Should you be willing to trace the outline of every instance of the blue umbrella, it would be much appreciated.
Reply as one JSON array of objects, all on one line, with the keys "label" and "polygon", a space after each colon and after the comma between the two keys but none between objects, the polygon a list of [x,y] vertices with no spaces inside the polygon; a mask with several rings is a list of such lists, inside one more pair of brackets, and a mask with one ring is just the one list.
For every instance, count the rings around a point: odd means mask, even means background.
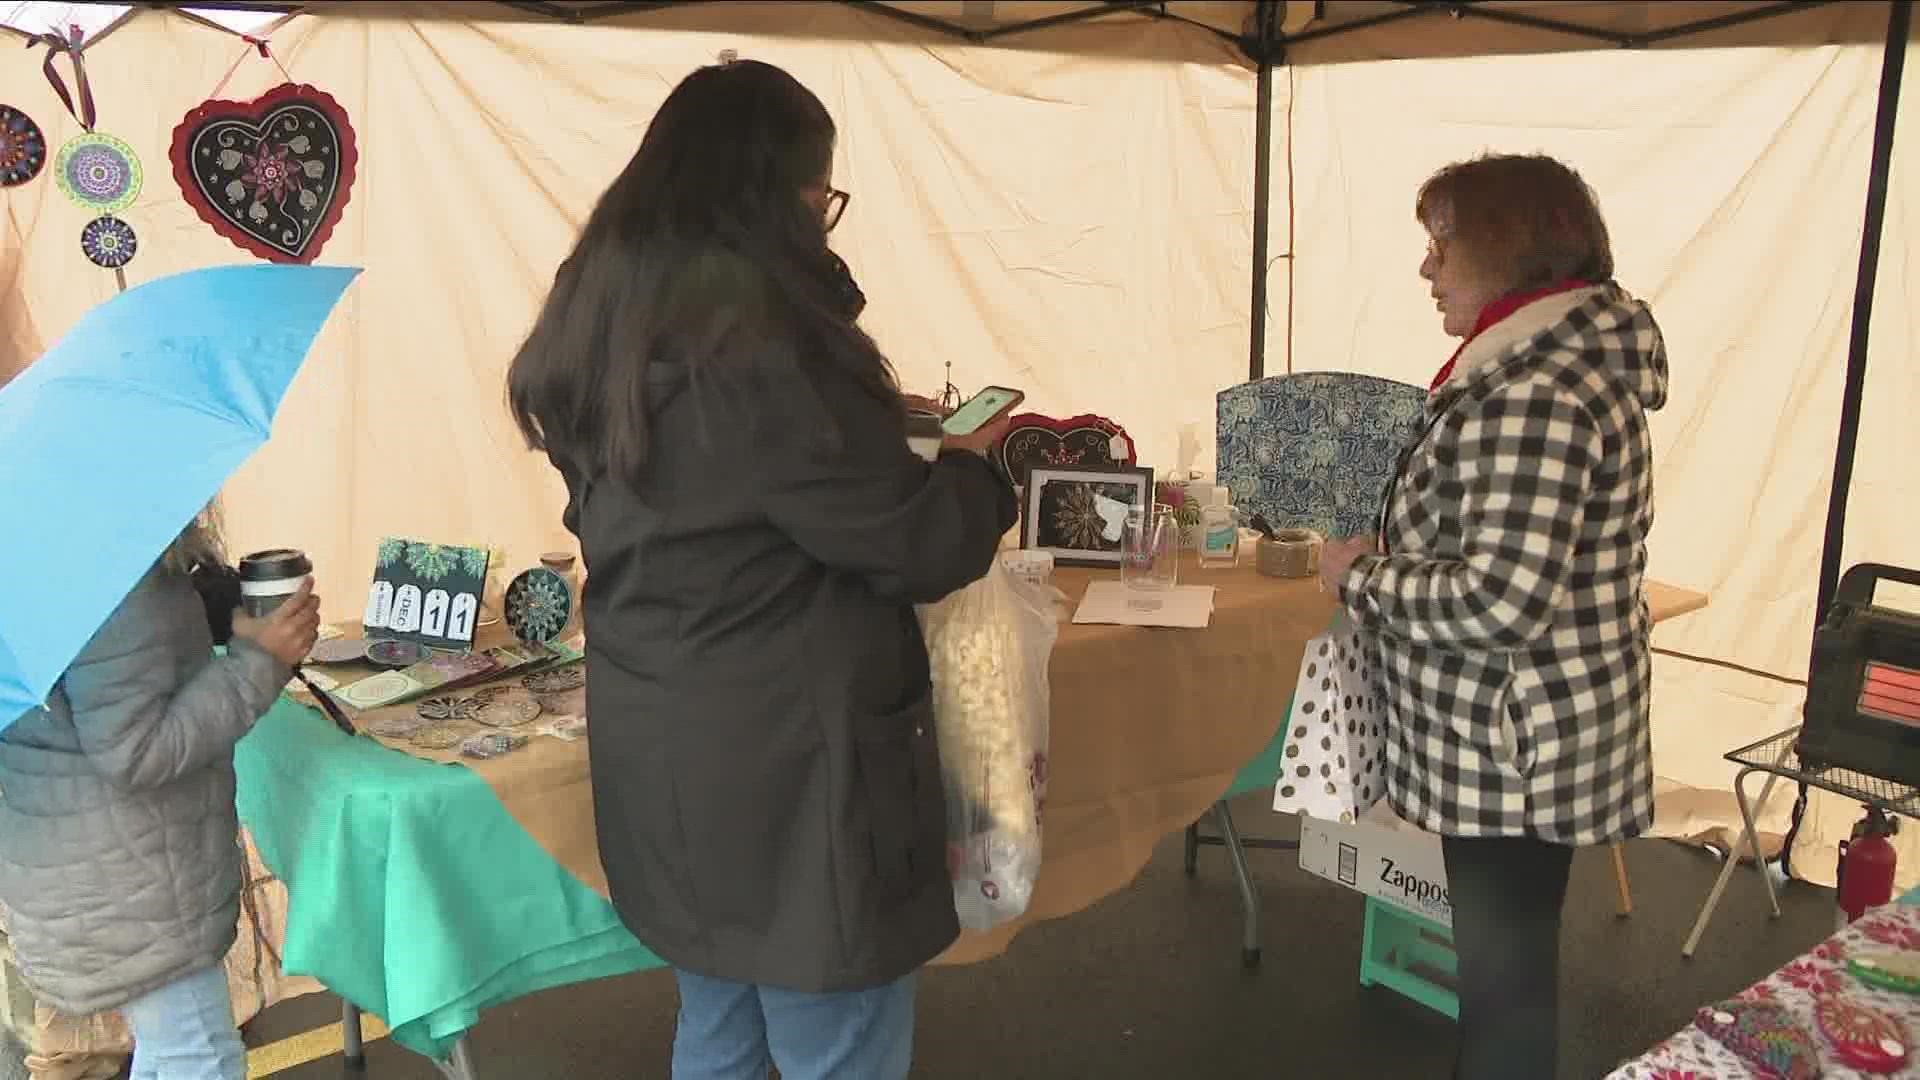
[{"label": "blue umbrella", "polygon": [[160,554],[269,435],[278,405],[321,328],[359,269],[294,265],[250,265],[207,269],[171,276],[128,290],[87,313],[62,340],[0,390],[0,637],[0,731],[43,702],[62,673]]}]

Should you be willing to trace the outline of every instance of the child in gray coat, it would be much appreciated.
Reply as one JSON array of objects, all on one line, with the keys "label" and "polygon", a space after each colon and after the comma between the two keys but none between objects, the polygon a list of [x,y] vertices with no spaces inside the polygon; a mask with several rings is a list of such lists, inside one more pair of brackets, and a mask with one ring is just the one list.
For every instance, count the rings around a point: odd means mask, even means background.
[{"label": "child in gray coat", "polygon": [[235,805],[234,746],[273,703],[318,636],[318,603],[309,581],[274,613],[258,620],[235,613],[228,653],[216,658],[207,613],[191,581],[196,564],[219,557],[206,519],[191,526],[134,588],[69,667],[47,701],[0,734],[0,894],[21,972],[44,1003],[78,1016],[119,1008],[135,1036],[133,1080],[244,1080],[245,1052],[235,1026],[222,960],[235,939],[242,865]]}]

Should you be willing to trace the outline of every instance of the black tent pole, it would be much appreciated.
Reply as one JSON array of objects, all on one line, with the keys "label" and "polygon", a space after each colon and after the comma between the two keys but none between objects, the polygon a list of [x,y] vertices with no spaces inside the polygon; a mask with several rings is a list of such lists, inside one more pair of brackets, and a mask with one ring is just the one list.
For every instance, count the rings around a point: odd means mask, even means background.
[{"label": "black tent pole", "polygon": [[[1887,36],[1879,85],[1863,231],[1855,292],[1839,429],[1820,570],[1815,617],[1816,623],[1824,618],[1836,592],[1844,553],[1844,535],[1866,374],[1871,318],[1889,184],[1890,162],[1896,126],[1904,64],[1909,40],[1912,0],[1891,0]],[[1791,850],[1806,806],[1807,786],[1801,784],[1781,854],[1782,869],[1791,875]]]},{"label": "black tent pole", "polygon": [[1256,100],[1256,155],[1254,165],[1253,241],[1251,287],[1251,328],[1249,348],[1249,382],[1264,378],[1267,315],[1271,172],[1274,61],[1278,50],[1274,22],[1276,11],[1272,0],[1258,0],[1246,48],[1257,65]]}]

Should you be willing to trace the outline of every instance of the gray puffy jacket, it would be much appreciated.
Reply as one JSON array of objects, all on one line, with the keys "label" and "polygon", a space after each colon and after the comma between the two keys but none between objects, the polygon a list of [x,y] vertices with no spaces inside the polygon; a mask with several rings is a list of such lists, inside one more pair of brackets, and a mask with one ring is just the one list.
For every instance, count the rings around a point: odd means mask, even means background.
[{"label": "gray puffy jacket", "polygon": [[291,671],[264,651],[236,638],[227,657],[215,658],[204,606],[187,578],[156,568],[148,572],[66,671],[45,707],[28,713],[0,735],[0,897],[11,913],[9,928],[21,971],[45,1003],[79,1016],[112,1009],[223,958],[235,939],[241,870],[232,758],[235,745],[276,699]]}]

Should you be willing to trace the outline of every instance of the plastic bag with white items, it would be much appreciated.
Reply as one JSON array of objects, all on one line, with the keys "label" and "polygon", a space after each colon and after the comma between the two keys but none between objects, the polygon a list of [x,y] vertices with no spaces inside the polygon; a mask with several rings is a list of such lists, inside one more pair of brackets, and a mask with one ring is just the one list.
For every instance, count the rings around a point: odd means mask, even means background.
[{"label": "plastic bag with white items", "polygon": [[1061,595],[1049,585],[1021,581],[997,559],[986,576],[937,603],[919,608],[931,666],[935,718],[947,802],[948,852],[960,925],[968,929],[986,929],[1018,917],[1028,906],[1041,864],[1041,819],[1046,784],[1050,699],[1048,664],[1057,635]]}]

